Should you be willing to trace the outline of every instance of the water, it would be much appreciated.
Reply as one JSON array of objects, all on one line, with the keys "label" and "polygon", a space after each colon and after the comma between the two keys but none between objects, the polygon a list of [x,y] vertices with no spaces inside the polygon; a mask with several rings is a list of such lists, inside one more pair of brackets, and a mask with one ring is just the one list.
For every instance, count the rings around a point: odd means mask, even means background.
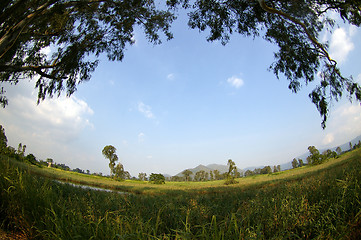
[{"label": "water", "polygon": [[97,187],[85,185],[80,184],[76,184],[69,182],[63,182],[58,180],[54,180],[55,182],[63,184],[68,184],[74,187],[76,187],[84,189],[88,189],[97,191],[114,192],[121,194],[128,194],[127,192],[123,192],[115,190],[113,190]]}]

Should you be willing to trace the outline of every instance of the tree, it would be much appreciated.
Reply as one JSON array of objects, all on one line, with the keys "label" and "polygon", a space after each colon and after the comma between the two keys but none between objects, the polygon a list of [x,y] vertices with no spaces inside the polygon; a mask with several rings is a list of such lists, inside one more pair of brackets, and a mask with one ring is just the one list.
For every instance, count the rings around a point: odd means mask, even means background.
[{"label": "tree", "polygon": [[194,177],[194,181],[204,181],[208,180],[209,175],[208,174],[208,173],[203,170],[201,170],[197,172],[196,173]]},{"label": "tree", "polygon": [[300,167],[304,166],[304,164],[303,160],[299,158],[298,161],[298,166]]},{"label": "tree", "polygon": [[342,150],[340,146],[339,145],[336,149],[337,154],[340,155],[342,152]]},{"label": "tree", "polygon": [[294,158],[292,162],[292,166],[293,168],[297,168],[299,166],[298,162],[296,158]]},{"label": "tree", "polygon": [[38,164],[38,163],[35,156],[33,154],[29,154],[25,157],[25,161],[29,163],[34,165]]},{"label": "tree", "polygon": [[214,180],[214,176],[213,171],[210,171],[209,175],[210,173],[210,180],[213,181]]},{"label": "tree", "polygon": [[271,64],[270,68],[278,78],[281,73],[289,80],[289,89],[296,94],[305,83],[305,85],[316,80],[319,82],[309,95],[310,99],[314,103],[322,118],[322,127],[325,128],[330,106],[333,100],[337,101],[342,97],[343,93],[347,93],[350,99],[354,98],[361,102],[361,86],[350,77],[346,77],[342,75],[336,61],[329,54],[327,44],[319,42],[320,34],[323,30],[333,29],[336,20],[330,18],[332,12],[338,12],[343,20],[348,23],[359,27],[361,23],[361,2],[353,0],[342,1],[326,0],[307,0],[293,1],[275,0],[271,1],[261,0],[235,0],[231,1],[221,0],[206,1],[202,0],[195,0],[191,6],[188,0],[170,0],[170,5],[175,8],[179,3],[190,9],[188,25],[192,28],[202,31],[209,29],[208,41],[220,40],[224,44],[228,43],[231,34],[236,33],[246,36],[256,37],[261,36],[267,41],[278,46],[278,51],[274,54],[275,62]]},{"label": "tree", "polygon": [[[65,90],[69,96],[75,91],[78,83],[89,80],[98,63],[97,58],[105,52],[109,60],[122,60],[125,48],[133,43],[134,30],[137,25],[141,26],[150,42],[157,44],[161,42],[159,32],[163,32],[168,40],[173,37],[169,30],[170,24],[175,19],[171,12],[164,10],[158,10],[153,0],[60,0],[7,0],[0,3],[0,76],[1,82],[8,82],[16,85],[20,79],[29,78],[37,78],[35,85],[38,89],[38,102],[46,97],[51,97],[55,94],[59,94]],[[5,107],[7,101],[4,90],[0,87],[0,104]],[[45,48],[50,48],[52,53],[48,56],[44,52]]]},{"label": "tree", "polygon": [[324,160],[332,158],[336,158],[337,157],[337,153],[336,152],[329,149],[325,150],[322,154],[322,156]]},{"label": "tree", "polygon": [[272,173],[272,170],[270,166],[265,166],[265,167],[261,169],[261,174],[268,174]]},{"label": "tree", "polygon": [[144,181],[146,181],[146,178],[147,174],[145,173],[139,173],[138,176],[139,180]]},{"label": "tree", "polygon": [[219,180],[223,178],[222,177],[219,171],[220,170],[215,170],[213,171],[214,177],[215,180]]},{"label": "tree", "polygon": [[116,149],[115,147],[111,145],[108,145],[104,147],[102,151],[103,156],[109,160],[110,176],[112,176],[114,171],[115,166],[115,162],[118,161],[118,156],[116,154]]},{"label": "tree", "polygon": [[2,126],[1,124],[0,127],[0,153],[5,152],[7,147],[7,141],[8,141],[6,136],[5,134],[5,130]]},{"label": "tree", "polygon": [[245,176],[246,177],[254,175],[254,172],[251,170],[246,170],[244,174]]},{"label": "tree", "polygon": [[181,173],[184,175],[185,179],[185,181],[191,181],[192,179],[191,180],[191,175],[194,173],[188,169],[185,170]]},{"label": "tree", "polygon": [[315,146],[309,146],[308,149],[310,153],[310,156],[307,157],[308,164],[314,165],[322,163],[322,157],[319,152]]},{"label": "tree", "polygon": [[228,172],[226,174],[226,179],[225,183],[226,185],[233,184],[237,183],[237,180],[236,182],[235,177],[237,169],[236,165],[233,160],[229,159],[227,164],[229,167]]},{"label": "tree", "polygon": [[119,163],[114,167],[113,172],[113,173],[116,179],[125,179],[125,172],[122,164]]},{"label": "tree", "polygon": [[149,178],[149,182],[155,184],[165,184],[165,178],[162,174],[158,174],[152,173],[151,174]]},{"label": "tree", "polygon": [[53,159],[49,158],[48,157],[46,161],[48,164],[49,169],[52,165],[53,161]]}]

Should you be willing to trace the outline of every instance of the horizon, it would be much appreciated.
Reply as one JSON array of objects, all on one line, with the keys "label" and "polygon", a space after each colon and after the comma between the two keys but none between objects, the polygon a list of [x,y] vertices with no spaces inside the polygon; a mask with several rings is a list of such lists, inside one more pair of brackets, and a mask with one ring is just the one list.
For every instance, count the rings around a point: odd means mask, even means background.
[{"label": "horizon", "polygon": [[[219,42],[206,42],[206,34],[188,28],[183,15],[172,26],[174,39],[155,46],[147,42],[140,29],[136,30],[134,45],[128,47],[123,62],[110,62],[103,56],[90,81],[79,84],[77,91],[69,98],[62,96],[46,100],[37,105],[37,92],[34,88],[34,80],[25,80],[16,86],[5,85],[10,105],[0,111],[0,118],[10,145],[16,148],[19,143],[27,145],[26,154],[32,153],[39,159],[53,158],[55,162],[93,172],[109,173],[108,160],[102,156],[101,151],[105,145],[112,145],[117,148],[117,154],[126,171],[136,177],[141,171],[149,174],[153,172],[175,175],[193,165],[223,164],[232,159],[241,170],[249,166],[281,165],[307,152],[307,147],[312,145],[319,149],[336,147],[361,135],[361,105],[356,103],[350,103],[346,97],[332,104],[325,131],[321,126],[322,119],[308,96],[315,83],[305,86],[295,95],[288,88],[288,83],[282,75],[279,80],[267,70],[272,63],[275,46],[260,38],[247,38],[233,34],[229,43],[225,47]],[[331,56],[338,60],[341,71],[347,76],[352,75],[357,82],[361,84],[361,43],[361,32],[358,28],[340,23],[333,33],[325,33],[319,38],[329,42]]]}]

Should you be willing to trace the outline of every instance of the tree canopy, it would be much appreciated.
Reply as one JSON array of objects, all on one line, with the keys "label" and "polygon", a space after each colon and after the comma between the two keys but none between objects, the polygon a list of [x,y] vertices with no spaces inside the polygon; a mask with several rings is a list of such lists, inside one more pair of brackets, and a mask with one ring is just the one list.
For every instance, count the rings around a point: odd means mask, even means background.
[{"label": "tree canopy", "polygon": [[[76,85],[80,82],[89,80],[98,63],[97,59],[101,53],[106,53],[109,60],[123,60],[125,46],[133,43],[134,26],[140,25],[151,42],[160,43],[159,31],[163,32],[168,39],[172,38],[169,27],[174,18],[172,14],[167,11],[156,9],[154,1],[150,0],[129,0],[125,1],[117,0],[2,0],[0,4],[0,75],[1,83],[6,82],[16,84],[20,79],[37,77],[36,86],[38,90],[38,100],[42,100],[49,96],[66,91],[67,95],[71,95],[76,89]],[[3,88],[0,88],[0,104],[5,106],[8,102]],[[46,55],[43,50],[51,47],[51,56]]]},{"label": "tree canopy", "polygon": [[296,93],[301,89],[302,85],[315,81],[319,82],[309,95],[310,99],[314,103],[322,118],[322,127],[325,128],[330,104],[333,100],[337,101],[342,97],[343,93],[347,93],[349,98],[361,101],[361,87],[353,81],[352,77],[346,77],[342,75],[336,61],[332,59],[328,51],[328,45],[319,41],[320,33],[326,29],[333,29],[336,20],[330,18],[330,12],[337,12],[344,21],[359,27],[361,23],[361,2],[354,0],[337,1],[333,0],[300,0],[296,1],[274,0],[197,0],[191,5],[189,0],[170,0],[170,5],[174,7],[181,5],[191,9],[189,16],[189,27],[203,31],[209,29],[208,41],[220,40],[224,44],[228,43],[231,34],[236,33],[249,37],[262,37],[266,40],[278,46],[278,52],[274,53],[275,61],[269,67],[278,78],[280,74],[285,76],[289,82],[289,89]]},{"label": "tree canopy", "polygon": [[[108,145],[104,147],[102,151],[103,156],[109,160],[110,176],[111,174],[111,177],[114,172],[115,166],[115,162],[118,161],[118,156],[116,154],[116,149],[115,147],[111,145]],[[121,166],[122,168],[124,167],[122,166]]]},{"label": "tree canopy", "polygon": [[[330,105],[334,100],[338,101],[345,92],[350,99],[361,101],[361,88],[353,79],[342,74],[335,60],[330,57],[327,43],[319,42],[320,32],[334,27],[335,21],[329,17],[331,12],[337,12],[345,22],[359,27],[361,23],[361,2],[354,0],[300,0],[296,1],[276,0],[167,0],[168,7],[159,6],[152,0],[2,0],[0,6],[0,81],[15,84],[22,78],[36,78],[36,86],[38,90],[38,101],[65,91],[69,96],[75,91],[78,83],[89,80],[98,63],[98,57],[105,52],[109,60],[123,60],[125,46],[133,43],[134,26],[142,26],[149,40],[154,43],[160,43],[160,32],[164,33],[167,39],[172,39],[170,28],[179,7],[189,9],[189,27],[202,31],[209,30],[208,41],[220,40],[225,45],[230,39],[231,34],[236,33],[249,37],[261,37],[278,46],[278,51],[274,53],[275,61],[270,65],[270,69],[278,77],[283,74],[289,82],[289,89],[296,93],[306,84],[317,81],[318,83],[309,96],[322,117],[322,127],[325,127]],[[5,106],[7,102],[4,88],[0,88],[0,105]],[[51,56],[44,53],[45,48],[51,48]]]}]

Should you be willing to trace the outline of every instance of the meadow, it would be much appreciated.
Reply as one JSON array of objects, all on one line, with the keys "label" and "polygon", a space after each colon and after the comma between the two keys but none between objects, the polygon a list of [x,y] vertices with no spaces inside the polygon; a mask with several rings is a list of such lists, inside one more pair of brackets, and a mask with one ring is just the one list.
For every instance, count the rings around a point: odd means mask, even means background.
[{"label": "meadow", "polygon": [[[2,230],[8,234],[12,232],[27,239],[360,239],[361,235],[361,149],[357,149],[320,165],[294,169],[274,174],[254,176],[238,179],[238,184],[226,186],[223,181],[200,182],[168,182],[163,185],[156,185],[138,181],[126,181],[120,182],[105,178],[85,175],[27,165],[15,161],[5,156],[1,156],[0,167],[0,224]],[[54,179],[130,192],[126,194],[77,188],[67,184],[57,183]]]}]

